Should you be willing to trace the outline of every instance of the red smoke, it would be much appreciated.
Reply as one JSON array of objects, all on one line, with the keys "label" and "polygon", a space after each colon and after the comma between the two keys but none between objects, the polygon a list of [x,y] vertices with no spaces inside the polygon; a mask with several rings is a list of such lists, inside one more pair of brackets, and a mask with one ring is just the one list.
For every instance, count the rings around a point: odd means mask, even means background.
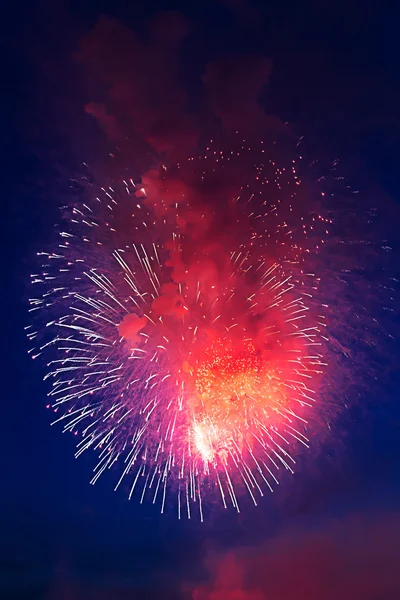
[{"label": "red smoke", "polygon": [[193,600],[381,600],[394,600],[400,597],[400,576],[398,568],[400,557],[398,540],[400,535],[400,516],[396,514],[378,519],[371,517],[350,517],[340,522],[333,522],[321,530],[313,532],[283,533],[269,543],[259,547],[230,553],[219,558],[209,558],[209,566],[212,582],[197,588],[192,595]]},{"label": "red smoke", "polygon": [[261,94],[270,77],[272,64],[270,60],[262,56],[252,55],[254,56],[236,57],[228,56],[208,64],[203,78],[212,110],[221,120],[224,127],[228,130],[234,131],[239,128],[247,135],[257,129],[278,131],[282,129],[283,125],[279,118],[270,115],[266,115],[260,104]]},{"label": "red smoke", "polygon": [[[86,107],[86,112],[92,115],[112,142],[120,144],[129,138],[141,138],[157,153],[174,160],[187,156],[196,146],[204,126],[204,108],[194,111],[190,106],[183,61],[184,51],[182,47],[191,32],[190,24],[182,14],[176,11],[165,11],[159,13],[139,31],[134,31],[118,20],[103,16],[82,40],[76,57],[86,76],[87,91],[91,98]],[[270,60],[258,55],[242,57],[226,55],[204,66],[202,79],[205,90],[205,97],[213,118],[217,117],[226,131],[233,132],[239,129],[247,136],[262,132],[282,130],[283,124],[277,117],[265,114],[260,103],[261,98],[270,76],[272,65]]]},{"label": "red smoke", "polygon": [[120,324],[119,323],[118,329],[121,336],[127,340],[131,346],[135,346],[138,340],[138,334],[145,326],[148,320],[144,317],[139,317],[134,314],[128,314]]},{"label": "red smoke", "polygon": [[[188,35],[190,28],[185,18],[179,13],[172,11],[158,14],[150,24],[146,33],[142,32],[140,36],[119,21],[106,17],[101,17],[92,30],[82,41],[81,48],[77,58],[89,76],[88,85],[93,94],[103,98],[101,103],[89,103],[85,109],[98,120],[99,124],[111,139],[118,142],[130,135],[139,136],[154,148],[156,152],[167,153],[175,157],[185,152],[196,144],[198,133],[192,117],[185,111],[186,95],[180,85],[180,64],[179,53],[182,40]],[[118,115],[116,119],[110,115]]]}]

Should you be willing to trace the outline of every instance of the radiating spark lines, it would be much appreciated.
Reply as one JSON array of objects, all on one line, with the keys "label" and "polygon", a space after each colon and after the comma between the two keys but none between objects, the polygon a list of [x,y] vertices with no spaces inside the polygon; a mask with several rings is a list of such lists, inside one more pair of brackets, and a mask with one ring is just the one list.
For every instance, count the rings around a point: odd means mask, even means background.
[{"label": "radiating spark lines", "polygon": [[152,193],[146,194],[146,176],[140,189],[131,179],[106,187],[65,213],[57,250],[39,253],[43,266],[31,279],[40,293],[30,300],[31,311],[48,319],[39,328],[27,327],[32,357],[48,356],[46,380],[50,383],[49,401],[63,430],[78,435],[76,457],[91,449],[99,456],[91,482],[95,483],[106,470],[119,467],[115,489],[125,485],[129,496],[159,504],[162,513],[173,503],[179,518],[192,516],[194,509],[203,520],[205,497],[217,492],[224,507],[231,505],[239,512],[243,491],[256,506],[265,492],[277,484],[280,471],[294,471],[297,446],[309,447],[306,425],[326,366],[326,326],[321,307],[312,300],[320,280],[308,267],[306,259],[325,240],[317,235],[321,225],[326,233],[329,219],[310,213],[303,214],[296,202],[300,182],[294,163],[288,168],[256,161],[265,153],[262,145],[245,160],[247,184],[238,186],[230,166],[246,149],[218,153],[211,142],[204,156],[195,157],[171,169],[152,175]]}]

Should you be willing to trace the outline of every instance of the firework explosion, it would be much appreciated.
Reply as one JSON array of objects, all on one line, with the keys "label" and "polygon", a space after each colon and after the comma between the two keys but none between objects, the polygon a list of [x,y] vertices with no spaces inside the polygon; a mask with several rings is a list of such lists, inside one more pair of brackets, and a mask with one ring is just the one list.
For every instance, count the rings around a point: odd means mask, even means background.
[{"label": "firework explosion", "polygon": [[323,396],[320,392],[329,348],[324,311],[320,298],[320,280],[312,268],[329,232],[330,218],[314,208],[322,204],[306,197],[295,160],[278,164],[270,159],[262,143],[252,147],[240,138],[227,152],[211,141],[204,154],[167,168],[151,171],[138,183],[129,178],[89,193],[81,204],[64,208],[57,249],[41,253],[42,267],[32,278],[37,293],[29,302],[40,326],[27,328],[28,337],[36,345],[30,350],[32,357],[47,356],[50,404],[59,423],[78,437],[76,457],[91,448],[99,456],[91,483],[117,463],[119,474],[116,489],[124,482],[129,495],[159,503],[163,513],[171,496],[177,498],[178,517],[198,512],[203,519],[203,496],[217,493],[224,506],[232,505],[239,511],[243,491],[256,504],[267,489],[272,490],[283,470],[294,471],[297,446],[308,446],[315,405],[320,413]]}]

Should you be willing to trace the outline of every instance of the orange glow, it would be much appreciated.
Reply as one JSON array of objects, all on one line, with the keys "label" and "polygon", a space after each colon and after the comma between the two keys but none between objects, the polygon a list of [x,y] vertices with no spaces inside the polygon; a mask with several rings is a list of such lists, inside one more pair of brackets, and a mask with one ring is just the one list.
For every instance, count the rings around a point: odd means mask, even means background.
[{"label": "orange glow", "polygon": [[245,342],[242,349],[236,351],[225,342],[220,340],[209,350],[206,360],[198,367],[196,382],[197,389],[202,398],[225,403],[235,403],[244,396],[252,394],[259,381],[259,373],[261,366],[260,358],[251,342]]},{"label": "orange glow", "polygon": [[288,402],[282,373],[268,361],[269,356],[258,352],[251,341],[234,342],[224,339],[220,339],[209,347],[197,368],[195,379],[195,387],[197,391],[197,400],[194,404],[194,413],[192,431],[194,446],[204,462],[214,462],[217,457],[224,463],[230,451],[242,452],[245,445],[251,449],[254,444],[254,436],[252,432],[258,429],[257,422],[265,422],[266,417],[270,425],[282,417],[282,413]]}]

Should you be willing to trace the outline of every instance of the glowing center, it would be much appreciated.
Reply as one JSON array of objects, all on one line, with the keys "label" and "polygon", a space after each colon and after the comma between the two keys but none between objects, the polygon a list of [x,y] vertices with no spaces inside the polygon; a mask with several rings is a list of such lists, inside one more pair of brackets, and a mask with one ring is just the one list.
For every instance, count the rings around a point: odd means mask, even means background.
[{"label": "glowing center", "polygon": [[259,374],[261,366],[260,358],[251,342],[246,342],[238,352],[231,347],[227,347],[221,340],[208,351],[205,359],[198,368],[196,379],[196,388],[204,403],[211,401],[224,403],[229,402],[234,403],[244,396],[251,396],[259,383]]}]

